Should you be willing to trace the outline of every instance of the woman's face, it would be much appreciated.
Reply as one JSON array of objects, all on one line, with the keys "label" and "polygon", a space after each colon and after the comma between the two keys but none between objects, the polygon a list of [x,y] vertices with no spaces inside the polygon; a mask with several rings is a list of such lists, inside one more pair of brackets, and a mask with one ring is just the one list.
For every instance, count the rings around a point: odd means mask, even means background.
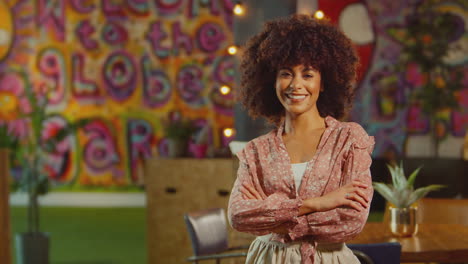
[{"label": "woman's face", "polygon": [[319,71],[309,66],[306,66],[302,65],[297,65],[291,68],[281,68],[277,73],[275,87],[277,96],[287,113],[297,116],[306,113],[318,114],[318,110],[316,105],[321,89],[321,76]]}]

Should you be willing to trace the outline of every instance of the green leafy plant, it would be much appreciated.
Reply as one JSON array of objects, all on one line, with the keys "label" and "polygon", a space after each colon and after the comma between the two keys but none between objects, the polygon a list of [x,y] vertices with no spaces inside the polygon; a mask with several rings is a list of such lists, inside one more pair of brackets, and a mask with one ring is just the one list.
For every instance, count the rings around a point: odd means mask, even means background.
[{"label": "green leafy plant", "polygon": [[419,65],[423,78],[423,82],[420,88],[413,91],[413,100],[419,102],[424,113],[431,117],[435,117],[436,112],[445,109],[459,109],[459,104],[454,92],[463,89],[462,83],[463,75],[462,71],[454,68],[445,62],[444,58],[448,55],[450,48],[449,44],[453,36],[453,31],[456,21],[453,15],[431,9],[431,6],[422,5],[408,19],[407,35],[408,39],[403,46],[401,59],[404,64],[413,63]]},{"label": "green leafy plant", "polygon": [[[399,62],[395,66],[395,71],[400,74],[406,74],[406,77],[411,76],[411,80],[407,79],[411,86],[407,91],[412,105],[417,106],[428,118],[435,155],[437,156],[440,142],[447,136],[445,125],[449,111],[460,111],[459,92],[463,87],[463,80],[464,72],[463,68],[450,64],[447,59],[450,52],[460,48],[451,44],[455,38],[459,37],[456,29],[458,24],[456,16],[439,8],[440,0],[426,0],[417,5],[413,11],[405,17],[406,24],[402,26],[391,28],[389,32],[402,46]],[[467,7],[466,2],[455,0],[459,5]]]},{"label": "green leafy plant", "polygon": [[191,120],[187,118],[182,116],[180,112],[176,111],[173,111],[168,113],[167,117],[161,120],[163,127],[165,136],[167,140],[168,152],[168,156],[173,158],[185,156],[187,154],[189,142],[193,134],[196,130],[196,126]]},{"label": "green leafy plant", "polygon": [[47,110],[48,99],[47,94],[37,94],[32,91],[32,87],[28,84],[25,90],[27,98],[31,108],[31,112],[23,114],[23,118],[29,119],[27,133],[25,138],[20,140],[15,149],[14,154],[14,159],[18,162],[21,169],[21,176],[15,184],[15,188],[28,194],[28,223],[27,228],[29,233],[35,233],[39,232],[39,208],[38,199],[40,195],[48,194],[50,188],[50,181],[48,175],[44,169],[44,157],[45,152],[53,152],[59,143],[65,139],[69,135],[76,132],[77,129],[87,124],[89,119],[81,119],[71,124],[56,131],[54,135],[44,140],[41,136],[44,123],[49,117]]},{"label": "green leafy plant", "polygon": [[185,140],[189,139],[192,134],[195,130],[195,129],[190,121],[186,120],[182,120],[175,122],[171,122],[166,126],[165,131],[166,137],[178,140]]},{"label": "green leafy plant", "polygon": [[8,128],[7,124],[0,124],[0,148],[10,149],[14,150],[17,147],[18,143],[18,139],[14,136],[13,136],[9,133],[8,132]]},{"label": "green leafy plant", "polygon": [[198,131],[192,135],[192,139],[193,143],[198,144],[208,144],[208,142],[209,132],[210,128],[208,124],[206,124]]},{"label": "green leafy plant", "polygon": [[196,128],[191,120],[186,118],[182,117],[180,113],[176,111],[169,113],[169,118],[163,121],[164,125],[164,130],[166,138],[182,141],[188,141],[192,135],[196,130]]},{"label": "green leafy plant", "polygon": [[396,165],[392,166],[388,164],[386,164],[391,174],[392,180],[392,184],[387,184],[379,182],[374,182],[373,185],[374,189],[379,193],[389,202],[394,206],[398,208],[407,208],[417,201],[425,196],[431,191],[438,190],[446,186],[442,185],[431,185],[424,187],[419,188],[415,190],[414,185],[415,180],[421,168],[420,167],[412,172],[408,179],[406,177],[404,171],[402,162],[400,162],[400,166]]}]

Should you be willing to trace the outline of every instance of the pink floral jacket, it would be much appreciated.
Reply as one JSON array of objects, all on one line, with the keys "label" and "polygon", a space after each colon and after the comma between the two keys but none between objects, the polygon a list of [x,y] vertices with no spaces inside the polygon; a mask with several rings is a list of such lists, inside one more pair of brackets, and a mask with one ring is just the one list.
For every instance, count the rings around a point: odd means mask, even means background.
[{"label": "pink floral jacket", "polygon": [[[319,197],[344,185],[355,179],[363,182],[371,186],[365,190],[370,202],[373,192],[371,185],[370,167],[372,160],[370,155],[374,145],[374,138],[369,136],[361,126],[356,123],[348,122],[340,122],[329,116],[325,118],[326,128],[319,143],[316,154],[308,163],[297,195],[289,156],[282,140],[284,125],[269,133],[252,140],[237,155],[239,159],[239,167],[236,180],[233,187],[228,208],[228,216],[231,226],[238,231],[251,233],[257,235],[264,235],[272,233],[273,228],[284,227],[288,228],[289,234],[273,234],[272,240],[283,242],[302,241],[301,254],[303,263],[313,263],[316,243],[332,243],[345,242],[360,233],[367,220],[369,209],[360,212],[349,208],[339,208],[324,212],[317,212],[297,217],[298,212],[303,200],[312,197]],[[264,197],[264,200],[245,200],[239,190],[242,183],[247,183],[254,187]]]}]

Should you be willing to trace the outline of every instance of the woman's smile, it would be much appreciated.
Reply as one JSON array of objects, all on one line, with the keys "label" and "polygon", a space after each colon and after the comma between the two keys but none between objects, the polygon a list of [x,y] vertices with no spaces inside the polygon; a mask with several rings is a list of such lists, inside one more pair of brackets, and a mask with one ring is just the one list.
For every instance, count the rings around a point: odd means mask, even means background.
[{"label": "woman's smile", "polygon": [[321,88],[321,76],[319,71],[312,67],[300,64],[293,67],[289,67],[279,68],[276,79],[276,92],[279,100],[288,114],[296,115],[300,115],[304,113],[308,113],[319,114],[316,105]]},{"label": "woman's smile", "polygon": [[305,94],[298,94],[286,93],[285,96],[293,103],[299,103],[305,100],[305,98],[309,95]]}]

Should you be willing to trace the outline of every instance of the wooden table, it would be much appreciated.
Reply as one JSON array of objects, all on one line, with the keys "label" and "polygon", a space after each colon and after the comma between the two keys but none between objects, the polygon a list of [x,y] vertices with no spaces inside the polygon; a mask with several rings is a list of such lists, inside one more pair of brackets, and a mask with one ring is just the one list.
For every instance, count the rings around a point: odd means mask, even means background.
[{"label": "wooden table", "polygon": [[368,222],[364,228],[361,234],[351,241],[347,242],[349,244],[353,243],[358,244],[378,243],[387,242],[399,242],[402,246],[401,262],[431,262],[468,263],[468,226],[451,224],[419,224],[419,230],[416,236],[407,238],[397,238],[392,236],[389,229],[388,224]]}]

